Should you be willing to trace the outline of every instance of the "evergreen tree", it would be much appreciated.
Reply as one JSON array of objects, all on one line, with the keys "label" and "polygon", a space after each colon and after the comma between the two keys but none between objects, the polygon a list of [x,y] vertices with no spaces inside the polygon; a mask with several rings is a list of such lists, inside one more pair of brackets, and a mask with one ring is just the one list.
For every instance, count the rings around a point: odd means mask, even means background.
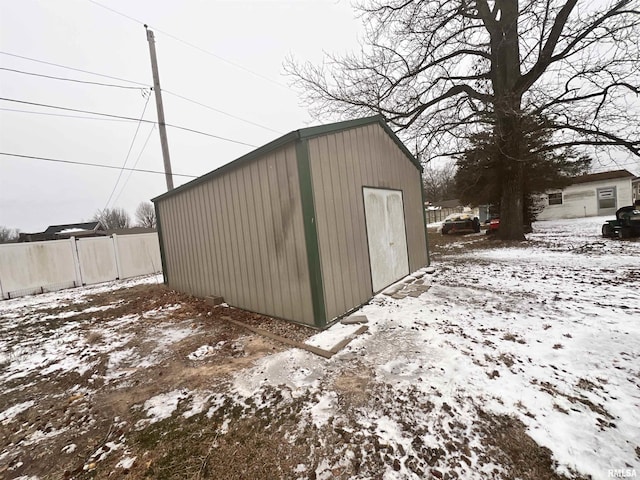
[{"label": "evergreen tree", "polygon": [[[519,157],[513,161],[520,162],[527,173],[524,179],[523,196],[521,200],[524,224],[530,226],[544,206],[539,195],[550,189],[561,189],[571,184],[572,178],[587,173],[591,165],[591,160],[588,156],[578,153],[574,148],[568,147],[561,149],[552,148],[553,129],[549,127],[548,122],[543,117],[529,117],[521,119],[522,139]],[[457,158],[456,186],[462,204],[479,205],[491,205],[496,213],[500,212],[502,186],[508,179],[509,171],[502,168],[503,152],[498,151],[500,143],[495,137],[495,129],[473,135],[469,138],[471,147]]]}]

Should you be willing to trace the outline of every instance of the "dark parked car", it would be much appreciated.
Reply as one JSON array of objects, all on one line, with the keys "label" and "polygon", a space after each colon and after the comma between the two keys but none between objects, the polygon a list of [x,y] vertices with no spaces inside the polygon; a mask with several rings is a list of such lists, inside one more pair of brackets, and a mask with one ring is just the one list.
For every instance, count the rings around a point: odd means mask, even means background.
[{"label": "dark parked car", "polygon": [[634,206],[626,206],[616,210],[616,219],[607,221],[602,227],[602,235],[605,237],[627,238],[640,236],[640,207]]},{"label": "dark parked car", "polygon": [[467,231],[480,232],[480,222],[478,217],[468,213],[455,213],[446,217],[442,225],[442,234],[445,235],[449,233]]}]

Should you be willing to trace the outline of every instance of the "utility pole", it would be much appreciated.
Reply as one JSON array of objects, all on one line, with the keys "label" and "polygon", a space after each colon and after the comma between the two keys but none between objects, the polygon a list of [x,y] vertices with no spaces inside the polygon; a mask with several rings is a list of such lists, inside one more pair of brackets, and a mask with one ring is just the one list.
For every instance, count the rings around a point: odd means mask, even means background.
[{"label": "utility pole", "polygon": [[164,165],[166,182],[168,191],[174,188],[173,183],[172,172],[170,160],[165,121],[158,70],[155,46],[155,40],[153,31],[145,24],[146,31],[150,54],[153,78],[154,89],[157,109],[157,113],[159,129]]}]

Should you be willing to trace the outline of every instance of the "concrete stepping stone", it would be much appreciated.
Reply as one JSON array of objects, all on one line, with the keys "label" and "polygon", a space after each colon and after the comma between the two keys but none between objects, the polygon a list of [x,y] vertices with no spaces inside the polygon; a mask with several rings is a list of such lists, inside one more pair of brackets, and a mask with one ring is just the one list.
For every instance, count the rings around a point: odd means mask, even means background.
[{"label": "concrete stepping stone", "polygon": [[367,319],[366,315],[353,315],[344,318],[339,322],[346,325],[357,324],[361,324],[368,323],[368,319]]}]

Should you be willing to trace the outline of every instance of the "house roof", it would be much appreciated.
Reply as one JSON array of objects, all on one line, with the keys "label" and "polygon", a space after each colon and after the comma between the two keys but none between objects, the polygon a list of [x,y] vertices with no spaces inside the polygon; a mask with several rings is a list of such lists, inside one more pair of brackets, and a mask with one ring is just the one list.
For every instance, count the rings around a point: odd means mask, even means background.
[{"label": "house roof", "polygon": [[578,184],[594,182],[622,178],[629,178],[633,179],[635,176],[630,172],[624,169],[619,170],[598,173],[588,174],[573,178],[572,184]]},{"label": "house roof", "polygon": [[50,226],[42,233],[47,234],[66,233],[82,231],[92,231],[97,230],[102,228],[99,221],[92,222],[88,222]]},{"label": "house roof", "polygon": [[296,130],[282,136],[246,154],[231,162],[159,196],[152,199],[153,202],[166,198],[201,183],[216,177],[232,169],[253,161],[273,151],[297,140],[308,139],[351,129],[371,124],[379,124],[418,170],[422,172],[422,166],[385,122],[382,114],[368,117],[311,127]]},{"label": "house roof", "polygon": [[130,227],[123,229],[109,229],[105,231],[105,235],[114,235],[112,234],[121,235],[137,234],[150,233],[154,233],[157,231],[155,228],[143,227]]}]

